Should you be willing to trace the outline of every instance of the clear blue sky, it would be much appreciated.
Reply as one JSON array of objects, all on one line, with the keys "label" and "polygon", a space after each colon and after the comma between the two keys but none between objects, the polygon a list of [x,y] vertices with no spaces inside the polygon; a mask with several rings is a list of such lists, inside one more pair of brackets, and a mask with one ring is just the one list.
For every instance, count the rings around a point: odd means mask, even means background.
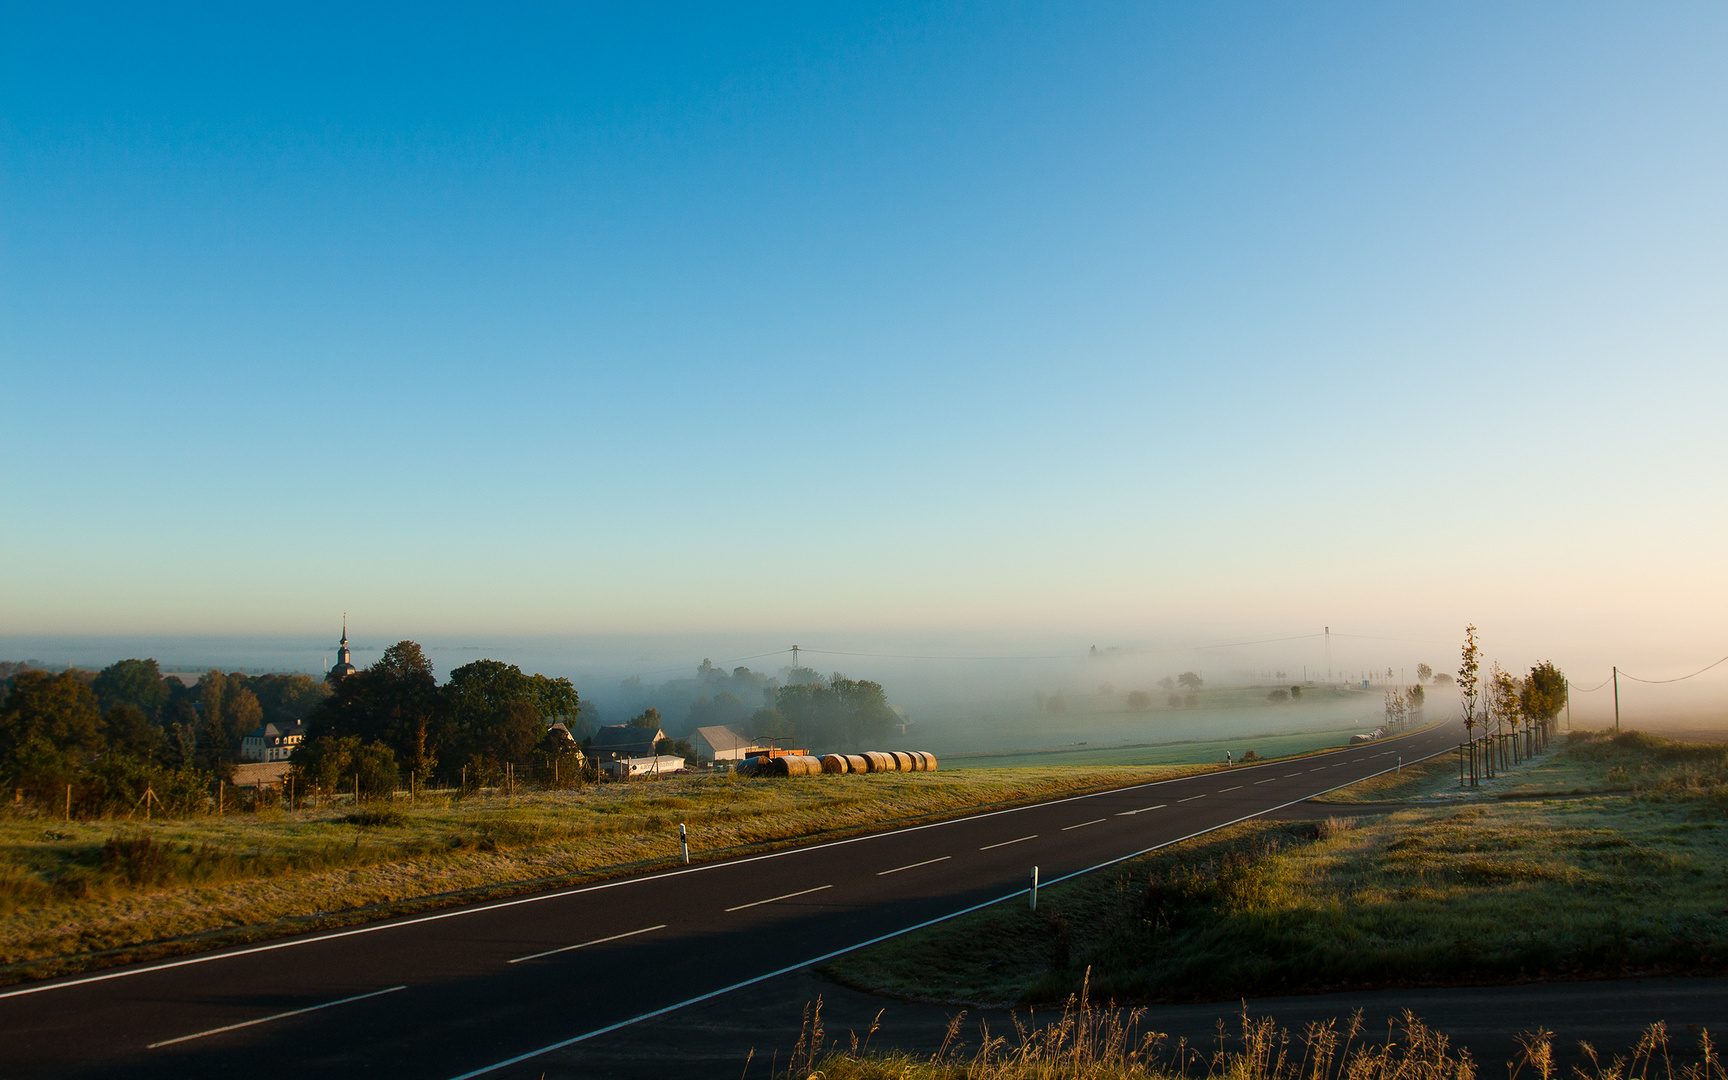
[{"label": "clear blue sky", "polygon": [[1719,4],[1451,4],[786,5],[319,8],[7,8],[0,26],[0,339],[4,368],[0,603],[7,633],[321,633],[342,610],[393,633],[766,631],[1350,624],[1436,632],[1472,618],[1540,646],[1607,634],[1706,653],[1727,637],[1728,9]]}]

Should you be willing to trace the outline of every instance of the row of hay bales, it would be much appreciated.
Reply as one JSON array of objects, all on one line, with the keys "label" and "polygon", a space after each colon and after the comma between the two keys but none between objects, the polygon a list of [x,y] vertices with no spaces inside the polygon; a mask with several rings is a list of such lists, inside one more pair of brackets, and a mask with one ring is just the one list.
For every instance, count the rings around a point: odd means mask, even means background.
[{"label": "row of hay bales", "polygon": [[897,752],[868,752],[850,755],[830,754],[820,758],[820,772],[833,774],[904,771],[936,771],[938,765],[934,755],[922,751]]},{"label": "row of hay bales", "polygon": [[784,755],[776,757],[757,757],[749,759],[739,770],[749,775],[768,776],[801,776],[850,773],[936,771],[937,761],[934,755],[924,752],[867,752],[853,755],[830,754],[819,758],[807,755]]}]

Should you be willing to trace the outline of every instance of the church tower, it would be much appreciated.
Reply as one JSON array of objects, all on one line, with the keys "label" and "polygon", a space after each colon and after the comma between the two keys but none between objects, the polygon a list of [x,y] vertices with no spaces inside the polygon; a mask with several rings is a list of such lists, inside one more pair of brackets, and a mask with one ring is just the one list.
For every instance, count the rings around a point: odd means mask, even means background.
[{"label": "church tower", "polygon": [[344,614],[341,640],[339,645],[337,662],[327,675],[327,682],[333,685],[337,683],[342,679],[355,674],[356,669],[350,660],[350,653],[346,631],[346,622]]}]

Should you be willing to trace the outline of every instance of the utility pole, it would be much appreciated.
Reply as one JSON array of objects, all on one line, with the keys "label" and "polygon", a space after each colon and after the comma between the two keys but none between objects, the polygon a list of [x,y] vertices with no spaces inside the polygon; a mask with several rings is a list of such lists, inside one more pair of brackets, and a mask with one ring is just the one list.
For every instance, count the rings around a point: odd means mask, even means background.
[{"label": "utility pole", "polygon": [[1616,732],[1619,733],[1620,729],[1620,714],[1618,688],[1618,676],[1617,665],[1613,669],[1614,697],[1614,703]]},{"label": "utility pole", "polygon": [[1325,626],[1325,653],[1327,668],[1327,680],[1330,685],[1333,679],[1332,664],[1330,650],[1330,639],[1329,626]]}]

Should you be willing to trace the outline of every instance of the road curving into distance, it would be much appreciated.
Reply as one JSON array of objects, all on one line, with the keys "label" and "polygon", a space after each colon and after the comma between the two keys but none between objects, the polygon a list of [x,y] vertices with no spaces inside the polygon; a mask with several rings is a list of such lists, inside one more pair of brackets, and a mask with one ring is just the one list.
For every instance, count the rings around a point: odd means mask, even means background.
[{"label": "road curving into distance", "polygon": [[1414,734],[1311,756],[1267,762],[731,860],[29,985],[0,992],[0,1077],[295,1077],[328,1074],[431,1078],[540,1076],[543,1056],[649,1017],[747,988],[773,976],[1026,892],[1035,865],[1043,886],[1258,815],[1457,747],[1462,726],[1450,722]]}]

